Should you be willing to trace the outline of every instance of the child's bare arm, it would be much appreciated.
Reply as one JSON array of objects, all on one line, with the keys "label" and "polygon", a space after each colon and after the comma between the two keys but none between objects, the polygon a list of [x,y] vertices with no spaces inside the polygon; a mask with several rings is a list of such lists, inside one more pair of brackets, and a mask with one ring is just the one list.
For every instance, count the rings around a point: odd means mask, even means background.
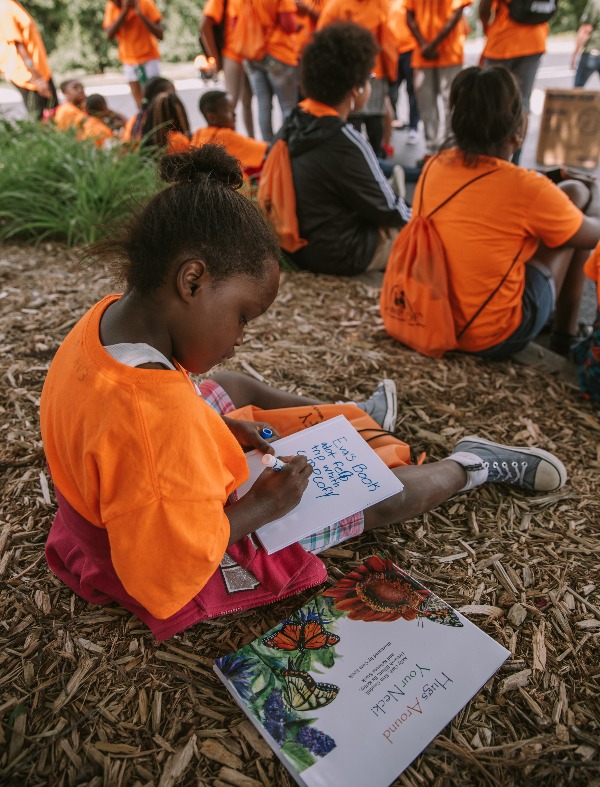
[{"label": "child's bare arm", "polygon": [[123,0],[120,14],[112,24],[105,28],[105,34],[108,39],[112,40],[125,21],[129,9],[134,7],[134,0]]},{"label": "child's bare arm", "polygon": [[16,42],[16,50],[26,66],[32,74],[32,80],[36,86],[36,90],[39,95],[45,98],[51,98],[52,96],[48,83],[40,74],[35,67],[32,59],[24,44],[21,42]]},{"label": "child's bare arm", "polygon": [[151,21],[142,11],[140,7],[139,0],[134,0],[134,5],[135,11],[139,17],[148,29],[157,39],[162,40],[164,35],[164,30],[160,21]]}]

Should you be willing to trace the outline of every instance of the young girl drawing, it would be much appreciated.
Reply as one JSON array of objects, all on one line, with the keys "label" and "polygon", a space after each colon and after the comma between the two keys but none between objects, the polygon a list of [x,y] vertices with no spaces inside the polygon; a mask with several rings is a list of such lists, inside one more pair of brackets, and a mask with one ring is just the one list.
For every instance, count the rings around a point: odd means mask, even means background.
[{"label": "young girl drawing", "polygon": [[[343,413],[357,426],[393,428],[395,417],[395,387],[386,381],[365,404],[328,405],[279,391],[237,373],[222,371],[196,388],[186,371],[203,374],[233,355],[242,342],[245,326],[267,310],[278,293],[278,245],[261,214],[236,189],[243,183],[238,163],[220,148],[208,144],[192,152],[163,157],[160,175],[172,184],[153,197],[115,239],[100,244],[96,253],[120,263],[127,287],[123,296],[108,296],[91,308],[66,337],[50,368],[41,398],[41,432],[59,506],[45,550],[53,572],[85,600],[106,605],[114,600],[141,618],[160,641],[208,617],[267,603],[324,581],[327,572],[315,552],[366,530],[418,516],[462,490],[487,481],[508,481],[532,492],[560,488],[567,474],[556,457],[536,449],[511,449],[472,437],[462,440],[449,460],[418,466],[396,466],[393,470],[406,486],[403,492],[270,557],[248,537],[261,526],[296,507],[309,481],[311,468],[303,456],[289,457],[283,471],[265,469],[245,497],[235,501],[234,492],[248,477],[244,448],[273,452],[259,432],[268,423],[277,434],[288,434],[317,421]],[[408,457],[402,456],[387,457],[389,465],[403,465]]]}]

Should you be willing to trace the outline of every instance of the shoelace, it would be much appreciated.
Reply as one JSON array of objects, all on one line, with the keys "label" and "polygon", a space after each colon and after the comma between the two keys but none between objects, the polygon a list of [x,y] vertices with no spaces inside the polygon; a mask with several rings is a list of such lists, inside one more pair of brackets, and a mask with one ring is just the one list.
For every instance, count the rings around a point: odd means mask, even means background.
[{"label": "shoelace", "polygon": [[[501,463],[495,461],[491,464],[493,480],[511,484],[523,484],[528,465],[527,461],[517,462],[516,460],[511,462],[509,468],[509,463],[505,461]],[[490,464],[487,462],[483,462],[489,472]],[[514,477],[511,473],[514,472]]]}]

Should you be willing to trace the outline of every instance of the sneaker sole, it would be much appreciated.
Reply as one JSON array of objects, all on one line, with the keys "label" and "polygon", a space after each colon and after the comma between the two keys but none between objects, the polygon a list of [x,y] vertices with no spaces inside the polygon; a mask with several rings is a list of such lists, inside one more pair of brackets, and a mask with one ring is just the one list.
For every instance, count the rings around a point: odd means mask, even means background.
[{"label": "sneaker sole", "polygon": [[460,450],[459,447],[463,442],[477,443],[498,448],[516,451],[545,460],[555,468],[559,475],[560,481],[559,485],[552,490],[544,490],[550,492],[556,491],[564,486],[567,480],[567,472],[565,467],[561,461],[554,455],[544,449],[506,445],[475,436],[464,436],[455,446],[454,451]]},{"label": "sneaker sole", "polygon": [[382,429],[393,432],[395,428],[397,416],[397,391],[395,382],[390,379],[384,379],[382,382],[386,400],[386,416],[382,425]]}]

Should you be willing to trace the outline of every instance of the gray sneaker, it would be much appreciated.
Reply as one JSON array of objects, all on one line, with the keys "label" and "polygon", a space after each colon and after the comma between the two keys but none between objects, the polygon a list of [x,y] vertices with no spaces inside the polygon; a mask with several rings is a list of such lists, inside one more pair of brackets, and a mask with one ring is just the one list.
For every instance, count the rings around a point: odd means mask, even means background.
[{"label": "gray sneaker", "polygon": [[477,455],[488,470],[487,482],[512,484],[530,492],[551,492],[560,489],[567,480],[566,468],[553,454],[538,448],[507,446],[474,436],[466,436],[454,447],[453,452],[468,452]]},{"label": "gray sneaker", "polygon": [[361,403],[357,403],[357,406],[368,414],[380,425],[383,430],[389,431],[393,431],[396,425],[397,411],[397,396],[396,385],[394,381],[390,379],[385,379],[380,382],[371,396],[367,401]]}]

